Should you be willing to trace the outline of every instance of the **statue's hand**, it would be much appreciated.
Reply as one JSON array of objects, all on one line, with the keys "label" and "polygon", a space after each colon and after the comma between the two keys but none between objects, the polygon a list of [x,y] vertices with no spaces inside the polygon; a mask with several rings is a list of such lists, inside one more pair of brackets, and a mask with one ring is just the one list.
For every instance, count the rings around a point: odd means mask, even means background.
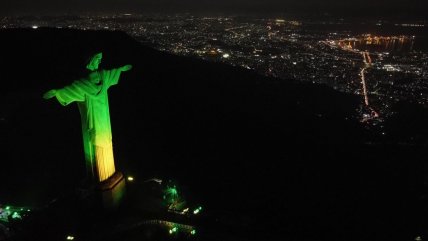
[{"label": "statue's hand", "polygon": [[120,70],[124,71],[128,71],[132,69],[132,65],[126,65],[120,68],[122,69]]},{"label": "statue's hand", "polygon": [[56,94],[56,90],[54,89],[47,91],[43,96],[44,99],[49,99],[55,96]]}]

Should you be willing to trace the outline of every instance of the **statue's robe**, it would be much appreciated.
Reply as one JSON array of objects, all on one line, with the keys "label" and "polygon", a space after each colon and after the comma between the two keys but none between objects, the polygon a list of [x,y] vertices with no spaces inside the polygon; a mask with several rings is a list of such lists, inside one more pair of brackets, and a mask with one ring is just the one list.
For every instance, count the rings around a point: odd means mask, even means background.
[{"label": "statue's robe", "polygon": [[93,83],[88,79],[83,79],[75,81],[70,85],[56,91],[56,98],[64,106],[76,101],[78,105],[81,117],[84,148],[87,169],[90,175],[100,181],[104,181],[115,173],[115,169],[112,142],[112,138],[108,98],[108,88],[113,85],[117,84],[119,80],[121,71],[120,69],[114,69],[110,70],[97,70],[100,80],[97,84]]}]

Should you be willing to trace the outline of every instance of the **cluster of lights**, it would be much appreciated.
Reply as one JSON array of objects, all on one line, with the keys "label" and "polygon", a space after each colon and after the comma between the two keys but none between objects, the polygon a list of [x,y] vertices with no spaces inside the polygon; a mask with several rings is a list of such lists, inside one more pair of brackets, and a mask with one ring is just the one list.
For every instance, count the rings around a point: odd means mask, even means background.
[{"label": "cluster of lights", "polygon": [[186,208],[180,213],[185,214],[189,211],[189,208]]},{"label": "cluster of lights", "polygon": [[201,212],[202,208],[201,206],[197,208],[193,211],[193,215],[194,213],[195,215]]},{"label": "cluster of lights", "polygon": [[9,217],[13,219],[22,219],[23,215],[25,215],[25,214],[21,213],[26,211],[29,212],[32,210],[25,208],[20,208],[9,206],[5,206],[4,210],[6,211],[2,214],[2,219],[8,220],[8,216]]},{"label": "cluster of lights", "polygon": [[[179,229],[176,227],[172,227],[174,228],[169,229],[169,234],[171,235],[177,233],[178,233]],[[196,230],[194,229],[193,228],[190,232],[191,235],[196,235]]]},{"label": "cluster of lights", "polygon": [[21,215],[17,212],[14,212],[11,217],[13,218],[11,219],[22,219]]},{"label": "cluster of lights", "polygon": [[68,235],[66,238],[66,240],[74,240],[74,236]]},{"label": "cluster of lights", "polygon": [[177,227],[173,227],[173,228],[169,230],[169,234],[172,234],[178,232],[178,228]]}]

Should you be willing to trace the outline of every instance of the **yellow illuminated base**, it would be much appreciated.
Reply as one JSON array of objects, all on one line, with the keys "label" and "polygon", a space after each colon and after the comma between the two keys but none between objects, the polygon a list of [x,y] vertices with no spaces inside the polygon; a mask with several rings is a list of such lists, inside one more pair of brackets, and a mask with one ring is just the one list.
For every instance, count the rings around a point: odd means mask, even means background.
[{"label": "yellow illuminated base", "polygon": [[103,207],[108,209],[117,207],[120,203],[125,193],[125,179],[122,173],[120,172],[115,172],[111,177],[100,183],[99,188],[101,192],[101,196],[103,205]]},{"label": "yellow illuminated base", "polygon": [[100,182],[102,182],[113,176],[115,172],[114,158],[113,154],[113,150],[112,146],[111,141],[105,141],[109,144],[103,147],[99,146],[95,146],[95,155],[97,171],[98,177]]}]

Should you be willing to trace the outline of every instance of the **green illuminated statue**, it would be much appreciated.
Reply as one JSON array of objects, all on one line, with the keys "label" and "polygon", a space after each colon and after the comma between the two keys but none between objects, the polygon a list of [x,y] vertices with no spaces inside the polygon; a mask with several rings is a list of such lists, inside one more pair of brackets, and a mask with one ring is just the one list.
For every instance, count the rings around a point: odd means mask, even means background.
[{"label": "green illuminated statue", "polygon": [[100,182],[105,180],[112,176],[115,172],[114,158],[113,156],[112,139],[110,119],[108,99],[108,88],[118,83],[121,72],[130,70],[133,66],[129,65],[110,70],[99,70],[98,67],[102,58],[102,53],[98,53],[93,56],[86,67],[90,71],[87,77],[75,81],[71,84],[61,89],[54,89],[49,91],[44,94],[43,98],[48,99],[56,97],[60,104],[65,106],[73,102],[77,102],[81,116],[84,147],[86,165],[90,176],[97,178]]}]

